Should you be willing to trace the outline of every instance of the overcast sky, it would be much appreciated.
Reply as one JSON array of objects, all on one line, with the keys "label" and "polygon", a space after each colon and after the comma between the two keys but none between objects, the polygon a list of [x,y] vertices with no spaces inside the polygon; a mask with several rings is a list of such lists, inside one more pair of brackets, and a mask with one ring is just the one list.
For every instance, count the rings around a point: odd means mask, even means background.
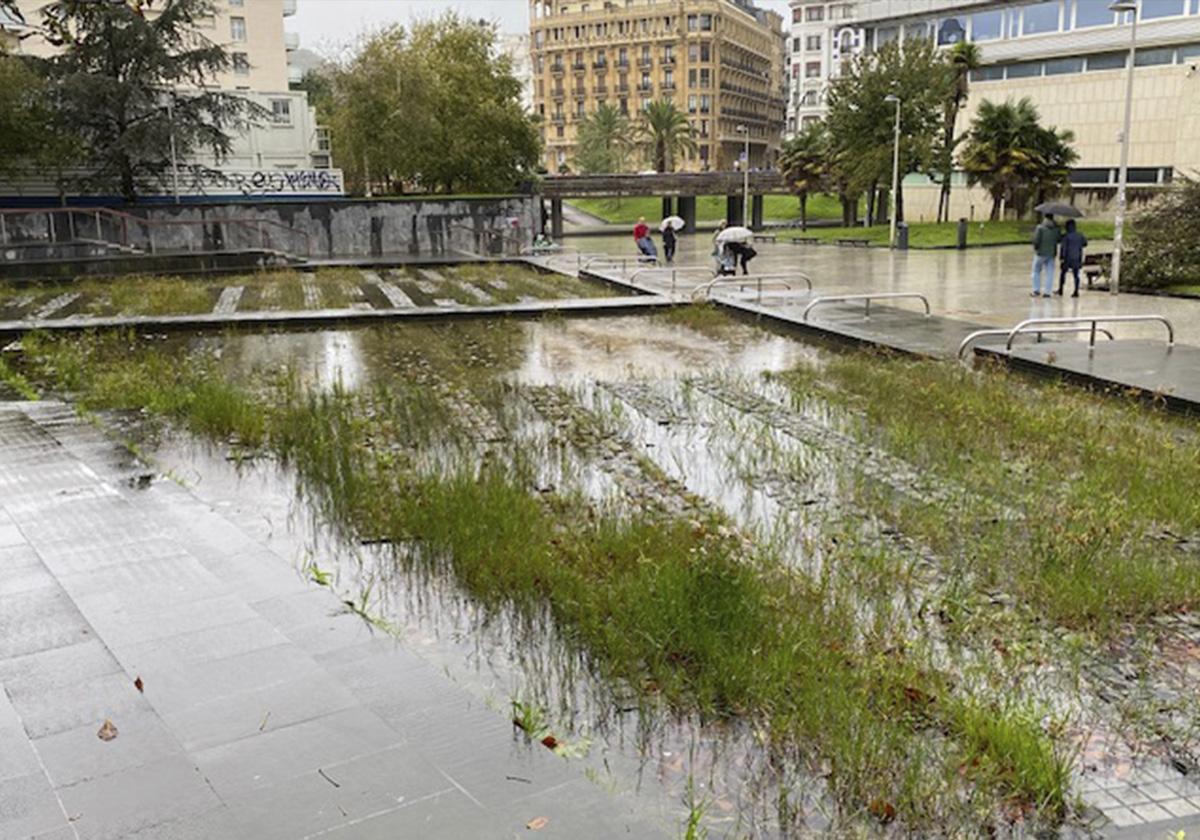
[{"label": "overcast sky", "polygon": [[[473,18],[483,17],[496,21],[503,32],[525,32],[528,26],[528,0],[299,0],[297,14],[285,22],[287,30],[300,33],[302,46],[327,55],[353,41],[358,33],[390,23],[407,21],[412,17],[434,16],[451,9]],[[787,14],[787,0],[760,0],[759,5]]]}]

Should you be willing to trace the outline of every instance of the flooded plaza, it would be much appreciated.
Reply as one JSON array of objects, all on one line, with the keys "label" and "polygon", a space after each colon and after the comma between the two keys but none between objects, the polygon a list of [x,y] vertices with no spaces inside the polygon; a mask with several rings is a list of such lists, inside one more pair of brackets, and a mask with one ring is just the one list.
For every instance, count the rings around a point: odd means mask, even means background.
[{"label": "flooded plaza", "polygon": [[[1193,421],[1135,402],[983,367],[816,345],[697,304],[649,314],[387,325],[297,332],[150,335],[119,331],[66,336],[29,333],[5,360],[7,447],[27,425],[89,440],[78,456],[110,492],[209,563],[209,571],[314,657],[322,679],[387,723],[412,752],[393,747],[398,764],[428,762],[454,784],[415,805],[353,800],[373,784],[358,766],[374,753],[359,747],[346,791],[336,762],[318,768],[339,784],[317,783],[340,836],[382,836],[419,812],[428,836],[518,836],[536,825],[549,836],[786,837],[801,836],[1094,834],[1198,814],[1195,680],[1200,628],[1190,614],[1200,590],[1195,551],[1200,502],[1174,488],[1196,485],[1200,440]],[[287,787],[286,769],[240,776],[225,736],[178,736],[204,773],[240,781],[222,805],[179,818],[185,828]],[[236,726],[288,732],[318,713],[275,711],[235,685],[208,696],[171,698],[161,716],[182,734],[222,703],[248,703]],[[7,477],[12,521],[35,515],[29,481],[40,454]],[[214,659],[213,670],[274,649],[266,640]],[[143,647],[121,652],[121,664],[159,661]],[[229,561],[226,530],[255,551]],[[42,505],[90,504],[95,500],[58,493]],[[157,674],[140,669],[152,705]],[[21,532],[37,543],[37,517]]]}]

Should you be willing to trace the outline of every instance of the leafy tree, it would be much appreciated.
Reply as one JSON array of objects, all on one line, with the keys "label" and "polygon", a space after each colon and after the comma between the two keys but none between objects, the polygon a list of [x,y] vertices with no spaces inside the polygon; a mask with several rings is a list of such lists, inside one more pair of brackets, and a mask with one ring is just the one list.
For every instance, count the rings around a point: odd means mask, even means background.
[{"label": "leafy tree", "polygon": [[967,174],[969,183],[982,185],[991,195],[993,203],[991,219],[999,219],[1001,204],[1006,203],[1022,215],[1032,198],[1041,201],[1067,187],[1070,166],[1079,158],[1071,146],[1074,137],[1071,131],[1042,127],[1037,109],[1027,97],[1015,103],[1007,101],[1000,105],[984,99],[974,119],[960,158],[960,165]]},{"label": "leafy tree", "polygon": [[804,126],[798,134],[784,142],[780,162],[784,176],[799,199],[802,231],[807,229],[807,201],[810,194],[821,190],[826,182],[827,153],[829,141],[824,123],[817,121]]},{"label": "leafy tree", "polygon": [[1130,286],[1156,288],[1187,284],[1192,285],[1200,284],[1200,228],[1194,223],[1200,211],[1200,182],[1182,177],[1148,208],[1132,218],[1128,250],[1123,253],[1123,283],[1127,278]]},{"label": "leafy tree", "polygon": [[632,134],[629,117],[611,104],[603,103],[581,123],[578,129],[575,157],[576,170],[585,173],[613,173],[626,171]]},{"label": "leafy tree", "polygon": [[231,67],[227,50],[203,37],[205,23],[216,12],[212,0],[165,0],[152,16],[144,13],[151,0],[134,3],[99,3],[88,0],[55,0],[41,10],[44,36],[62,49],[45,63],[58,121],[78,134],[81,144],[79,185],[86,188],[117,189],[128,200],[136,200],[139,181],[149,178],[165,185],[171,170],[170,146],[173,139],[180,159],[205,149],[219,160],[231,152],[233,131],[241,131],[261,110],[242,97],[208,87],[215,76]]},{"label": "leafy tree", "polygon": [[316,111],[319,119],[328,119],[332,113],[334,101],[334,80],[331,73],[322,67],[317,67],[306,71],[299,82],[292,85],[293,90],[303,91],[307,93],[308,102]]},{"label": "leafy tree", "polygon": [[28,165],[42,162],[48,141],[54,135],[52,114],[49,108],[45,81],[35,73],[24,59],[0,53],[0,173],[11,174]]},{"label": "leafy tree", "polygon": [[[832,145],[830,151],[841,159],[841,173],[849,189],[860,192],[865,189],[873,197],[879,184],[891,184],[894,104],[884,100],[889,95],[899,96],[901,116],[900,173],[930,172],[934,158],[934,146],[942,124],[942,108],[952,81],[946,64],[930,40],[911,40],[901,50],[896,42],[888,43],[874,53],[858,55],[848,62],[842,75],[832,83],[828,97],[827,123]],[[903,189],[896,195],[896,216],[903,220]]]},{"label": "leafy tree", "polygon": [[657,172],[674,172],[676,157],[683,152],[694,153],[697,147],[694,137],[694,131],[685,114],[669,98],[648,103],[641,116],[639,132],[646,143],[651,163]]},{"label": "leafy tree", "polygon": [[968,97],[970,73],[981,64],[980,50],[973,42],[958,42],[945,55],[953,75],[953,82],[949,97],[944,104],[943,136],[935,156],[937,169],[941,179],[937,218],[938,222],[949,221],[951,181],[954,168],[954,152],[963,138],[955,135],[957,119],[961,109]]},{"label": "leafy tree", "polygon": [[392,27],[367,38],[353,57],[335,74],[333,120],[338,139],[334,152],[338,164],[358,183],[383,182],[389,190],[411,186],[427,190],[503,191],[534,175],[540,150],[536,123],[520,106],[521,85],[513,75],[510,58],[497,54],[495,28],[449,14],[413,25],[411,29]]}]

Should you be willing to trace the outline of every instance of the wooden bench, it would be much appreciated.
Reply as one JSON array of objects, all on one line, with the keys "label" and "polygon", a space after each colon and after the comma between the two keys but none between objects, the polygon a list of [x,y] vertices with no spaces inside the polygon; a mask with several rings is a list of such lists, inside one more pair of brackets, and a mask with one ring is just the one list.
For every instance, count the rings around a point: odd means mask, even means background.
[{"label": "wooden bench", "polygon": [[856,247],[869,247],[869,240],[856,238],[843,238],[841,239],[836,239],[834,244]]},{"label": "wooden bench", "polygon": [[1112,258],[1112,253],[1087,253],[1084,258],[1081,271],[1086,281],[1086,287],[1089,289],[1093,288],[1094,281],[1103,276],[1106,270],[1106,265]]},{"label": "wooden bench", "polygon": [[769,234],[757,233],[753,235],[753,241],[758,242],[768,242],[775,243],[777,240],[777,234]]},{"label": "wooden bench", "polygon": [[791,238],[792,244],[817,244],[821,241],[817,237],[803,236]]}]

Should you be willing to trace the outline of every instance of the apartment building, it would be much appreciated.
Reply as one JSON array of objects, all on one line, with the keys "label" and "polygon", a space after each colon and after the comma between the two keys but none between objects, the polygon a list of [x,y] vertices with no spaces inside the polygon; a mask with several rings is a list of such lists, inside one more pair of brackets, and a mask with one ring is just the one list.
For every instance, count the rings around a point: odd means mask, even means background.
[{"label": "apartment building", "polygon": [[[289,82],[299,81],[301,69],[289,67],[289,57],[299,46],[298,36],[285,31],[285,19],[297,13],[297,0],[216,0],[216,14],[202,25],[203,35],[226,48],[232,59],[230,69],[213,80],[213,87],[240,92],[263,109],[267,119],[235,137],[231,153],[219,166],[233,184],[263,183],[263,174],[283,171],[328,170],[331,165],[331,143],[328,131],[318,124],[305,92],[289,90]],[[26,23],[0,21],[5,43],[13,53],[49,56],[58,48],[39,35],[40,10],[48,0],[19,0],[18,4]],[[184,162],[214,166],[215,161],[200,155],[196,160]],[[320,178],[321,184],[334,183],[330,178]],[[155,7],[149,6],[146,14],[156,14]],[[340,174],[335,180],[340,193]]]},{"label": "apartment building", "polygon": [[698,148],[676,164],[685,171],[732,169],[743,154],[747,134],[750,141],[750,167],[771,166],[777,158],[786,116],[785,44],[781,16],[739,0],[534,0],[530,8],[530,41],[534,109],[543,119],[545,166],[550,173],[572,172],[578,124],[605,102],[635,118],[652,100],[669,99],[688,115]]},{"label": "apartment building", "polygon": [[521,85],[521,91],[520,100],[522,107],[528,111],[534,107],[533,94],[533,84],[529,34],[524,33],[503,35],[499,37],[497,47],[500,54],[508,57],[512,63],[513,75]]},{"label": "apartment building", "polygon": [[[228,90],[286,91],[289,83],[288,52],[299,47],[298,35],[284,31],[284,19],[296,13],[298,0],[216,0],[217,12],[203,27],[204,33],[211,41],[223,45],[232,57],[232,68],[215,80],[217,86]],[[20,41],[19,51],[35,55],[51,55],[56,48],[35,33],[40,20],[40,10],[49,0],[18,0],[18,6],[30,27],[31,34]],[[150,5],[146,14],[155,14],[155,8]]]},{"label": "apartment building", "polygon": [[862,48],[862,31],[854,23],[857,2],[827,2],[823,0],[791,0],[791,25],[788,44],[789,84],[787,134],[791,135],[807,124],[822,118],[828,85],[843,60]]}]

